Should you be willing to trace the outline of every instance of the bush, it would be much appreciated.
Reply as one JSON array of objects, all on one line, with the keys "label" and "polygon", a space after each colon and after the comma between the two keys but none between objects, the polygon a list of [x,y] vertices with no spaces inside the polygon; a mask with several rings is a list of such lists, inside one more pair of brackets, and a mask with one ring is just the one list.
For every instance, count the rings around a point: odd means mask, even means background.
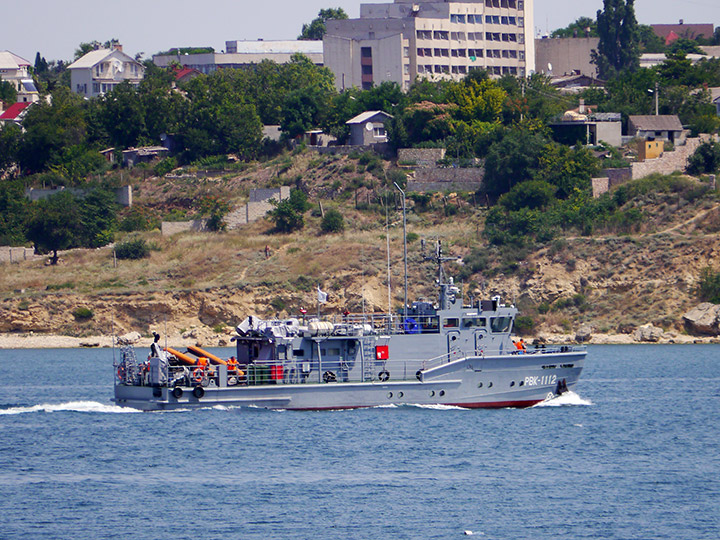
[{"label": "bush", "polygon": [[150,248],[144,239],[137,238],[139,239],[127,240],[115,246],[116,257],[119,259],[128,259],[135,260],[148,257],[150,253]]},{"label": "bush", "polygon": [[86,321],[94,317],[94,314],[92,310],[86,307],[79,307],[73,310],[72,314],[77,321]]},{"label": "bush", "polygon": [[529,316],[517,316],[515,320],[514,329],[519,334],[526,335],[532,331],[534,327],[534,320]]},{"label": "bush", "polygon": [[707,267],[702,270],[700,276],[700,280],[696,289],[696,293],[701,300],[716,304],[720,304],[720,272],[713,272],[711,268]]},{"label": "bush", "polygon": [[323,218],[321,224],[321,231],[326,234],[343,232],[345,228],[344,219],[341,213],[335,209],[329,209]]},{"label": "bush", "polygon": [[177,167],[177,159],[173,157],[169,157],[164,159],[155,165],[154,170],[155,175],[160,177],[164,176],[169,173]]}]

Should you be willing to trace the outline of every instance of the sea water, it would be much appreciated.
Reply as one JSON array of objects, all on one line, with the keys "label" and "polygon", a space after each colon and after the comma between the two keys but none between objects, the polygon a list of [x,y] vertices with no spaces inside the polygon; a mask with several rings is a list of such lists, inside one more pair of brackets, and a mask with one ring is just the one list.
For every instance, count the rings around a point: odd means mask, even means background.
[{"label": "sea water", "polygon": [[485,539],[720,539],[720,345],[655,346],[591,346],[582,379],[575,392],[531,409],[465,410],[449,407],[397,407],[321,412],[287,412],[219,407],[175,412],[140,413],[111,404],[113,377],[111,350],[0,350],[0,538],[5,539],[396,539],[439,539],[472,536]]}]

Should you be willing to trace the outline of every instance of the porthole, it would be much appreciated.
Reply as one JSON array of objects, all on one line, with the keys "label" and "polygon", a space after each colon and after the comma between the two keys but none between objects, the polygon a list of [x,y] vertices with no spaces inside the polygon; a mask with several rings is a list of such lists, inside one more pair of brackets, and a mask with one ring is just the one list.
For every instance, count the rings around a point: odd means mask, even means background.
[{"label": "porthole", "polygon": [[522,387],[524,385],[524,381],[520,381],[519,383],[520,384],[518,385]]},{"label": "porthole", "polygon": [[511,381],[510,386],[511,387],[513,387],[515,385],[515,381]]},{"label": "porthole", "polygon": [[435,391],[431,391],[430,393],[430,397],[434,397],[435,395]]},{"label": "porthole", "polygon": [[393,393],[392,392],[388,392],[387,397],[389,399],[391,399],[393,397]]},{"label": "porthole", "polygon": [[439,393],[439,394],[441,397],[445,395],[445,391],[443,390],[442,389]]},{"label": "porthole", "polygon": [[491,382],[489,382],[488,386],[490,389],[493,385],[493,383]]},{"label": "porthole", "polygon": [[403,392],[399,392],[398,395],[399,399],[400,398],[404,397],[404,393]]},{"label": "porthole", "polygon": [[483,386],[483,382],[479,382],[478,384],[478,388],[482,388]]}]

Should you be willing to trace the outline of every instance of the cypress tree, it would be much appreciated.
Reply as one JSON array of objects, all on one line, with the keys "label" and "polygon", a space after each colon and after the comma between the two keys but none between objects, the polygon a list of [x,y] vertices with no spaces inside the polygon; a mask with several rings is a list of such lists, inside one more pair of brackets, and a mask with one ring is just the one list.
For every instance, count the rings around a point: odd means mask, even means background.
[{"label": "cypress tree", "polygon": [[604,9],[597,12],[597,23],[599,38],[598,50],[592,52],[592,60],[598,68],[600,78],[607,80],[625,72],[632,72],[638,69],[640,56],[639,45],[638,25],[634,10],[634,0],[604,0]]}]

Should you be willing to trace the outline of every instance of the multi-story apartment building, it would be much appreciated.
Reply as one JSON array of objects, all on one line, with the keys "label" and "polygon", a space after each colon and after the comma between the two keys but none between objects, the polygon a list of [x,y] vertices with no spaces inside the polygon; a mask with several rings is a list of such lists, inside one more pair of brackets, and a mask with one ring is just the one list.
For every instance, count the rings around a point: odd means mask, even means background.
[{"label": "multi-story apartment building", "polygon": [[386,81],[395,81],[405,90],[417,78],[461,78],[474,69],[485,69],[492,75],[512,74],[523,77],[534,70],[533,0],[452,0],[436,1],[396,0],[391,4],[361,4],[360,19],[330,20],[326,22],[327,31],[324,38],[324,65],[333,71],[339,90],[354,86],[366,89]]}]

